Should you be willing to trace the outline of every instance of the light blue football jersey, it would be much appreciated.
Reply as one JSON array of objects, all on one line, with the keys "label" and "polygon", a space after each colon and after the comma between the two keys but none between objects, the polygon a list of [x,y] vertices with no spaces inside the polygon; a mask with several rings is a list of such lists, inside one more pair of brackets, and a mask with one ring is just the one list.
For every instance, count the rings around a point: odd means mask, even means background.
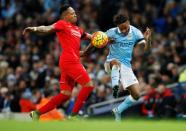
[{"label": "light blue football jersey", "polygon": [[128,34],[126,35],[125,35],[122,33],[120,31],[118,27],[112,28],[108,30],[107,30],[106,34],[109,35],[107,36],[115,40],[115,42],[111,44],[107,44],[109,45],[109,53],[106,61],[110,61],[114,59],[116,59],[128,67],[131,67],[131,62],[133,49],[135,45],[135,44],[140,43],[143,41],[144,41],[144,37],[141,31],[135,27],[130,25],[130,29]]}]

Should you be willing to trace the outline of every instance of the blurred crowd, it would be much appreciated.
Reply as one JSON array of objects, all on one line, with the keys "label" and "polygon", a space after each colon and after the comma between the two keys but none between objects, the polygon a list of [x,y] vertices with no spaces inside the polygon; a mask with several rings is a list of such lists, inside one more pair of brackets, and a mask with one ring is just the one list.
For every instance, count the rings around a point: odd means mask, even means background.
[{"label": "blurred crowd", "polygon": [[[170,104],[166,107],[173,109],[177,113],[186,113],[186,109],[182,109],[186,106],[186,87],[176,86],[176,91],[166,88],[171,84],[181,82],[186,82],[186,25],[184,21],[186,21],[186,0],[111,0],[23,0],[1,0],[0,3],[0,112],[28,112],[37,108],[41,101],[49,96],[53,96],[59,92],[59,86],[60,70],[58,66],[58,60],[61,50],[59,43],[54,34],[43,36],[39,36],[32,34],[27,34],[23,37],[22,32],[24,28],[30,26],[49,25],[55,23],[59,18],[59,11],[61,4],[68,3],[76,10],[79,18],[78,25],[85,29],[85,31],[92,33],[99,30],[105,31],[114,26],[112,20],[114,15],[118,13],[129,14],[131,24],[139,28],[143,31],[148,27],[152,29],[153,33],[152,40],[152,48],[150,52],[144,52],[137,47],[134,49],[133,60],[132,62],[134,71],[140,83],[141,89],[145,96],[145,100],[142,106],[142,114],[149,116],[154,116],[163,110],[163,105]],[[93,80],[95,85],[95,89],[85,105],[85,109],[90,105],[96,103],[112,99],[112,90],[109,75],[104,72],[104,62],[108,53],[107,47],[102,49],[96,49],[86,57],[82,58],[82,62]],[[71,100],[59,107],[66,110],[66,114],[70,113],[75,99],[80,89],[80,85],[76,85],[73,92]],[[90,43],[87,41],[82,41],[82,50]],[[172,97],[168,100],[163,101],[165,96]],[[155,110],[155,106],[162,110]],[[182,89],[181,93],[178,89]],[[156,100],[160,100],[158,104]],[[48,95],[46,92],[50,92]]]}]

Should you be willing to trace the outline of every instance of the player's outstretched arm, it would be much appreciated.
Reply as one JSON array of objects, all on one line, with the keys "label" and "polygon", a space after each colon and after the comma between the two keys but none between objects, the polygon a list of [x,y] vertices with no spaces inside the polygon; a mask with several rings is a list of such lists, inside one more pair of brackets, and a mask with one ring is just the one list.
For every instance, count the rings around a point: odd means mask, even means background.
[{"label": "player's outstretched arm", "polygon": [[24,35],[28,32],[42,34],[47,34],[55,31],[54,26],[55,25],[50,25],[48,26],[44,26],[32,27],[28,27],[24,29],[23,34]]},{"label": "player's outstretched arm", "polygon": [[[86,50],[80,51],[80,57],[84,57],[84,56],[88,55],[88,54],[93,48],[92,44],[90,44],[84,49]],[[90,34],[86,32],[85,31],[82,37],[82,39],[86,39],[91,40],[92,38],[92,34]]]},{"label": "player's outstretched arm", "polygon": [[95,47],[91,44],[90,44],[84,49],[86,50],[80,51],[80,56],[83,57],[87,55],[88,55],[89,52],[91,52],[91,50]]},{"label": "player's outstretched arm", "polygon": [[86,33],[84,34],[86,34],[85,38],[91,40],[92,36],[92,34]]},{"label": "player's outstretched arm", "polygon": [[144,37],[146,41],[145,46],[145,51],[149,51],[151,47],[151,34],[152,34],[151,30],[147,27],[145,33],[144,32]]}]

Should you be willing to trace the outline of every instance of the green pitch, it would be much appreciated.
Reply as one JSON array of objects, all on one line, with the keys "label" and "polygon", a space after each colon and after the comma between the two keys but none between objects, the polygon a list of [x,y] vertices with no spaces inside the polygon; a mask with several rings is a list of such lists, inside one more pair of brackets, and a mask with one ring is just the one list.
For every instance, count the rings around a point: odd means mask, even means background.
[{"label": "green pitch", "polygon": [[102,120],[96,119],[92,120],[88,120],[74,121],[52,122],[33,122],[13,121],[4,121],[0,120],[0,131],[186,131],[186,121],[174,120],[154,120],[134,119],[130,119],[124,120],[120,123],[117,123],[112,120],[108,120],[100,119]]}]

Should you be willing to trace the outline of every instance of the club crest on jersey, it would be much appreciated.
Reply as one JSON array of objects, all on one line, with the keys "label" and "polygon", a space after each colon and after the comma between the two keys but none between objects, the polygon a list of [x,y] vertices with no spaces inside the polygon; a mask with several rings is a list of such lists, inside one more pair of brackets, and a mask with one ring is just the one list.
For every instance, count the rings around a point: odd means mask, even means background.
[{"label": "club crest on jersey", "polygon": [[72,35],[77,37],[81,37],[80,31],[79,33],[77,30],[75,30],[71,29],[71,33]]},{"label": "club crest on jersey", "polygon": [[131,40],[132,38],[132,34],[128,34],[127,37],[128,40]]}]

